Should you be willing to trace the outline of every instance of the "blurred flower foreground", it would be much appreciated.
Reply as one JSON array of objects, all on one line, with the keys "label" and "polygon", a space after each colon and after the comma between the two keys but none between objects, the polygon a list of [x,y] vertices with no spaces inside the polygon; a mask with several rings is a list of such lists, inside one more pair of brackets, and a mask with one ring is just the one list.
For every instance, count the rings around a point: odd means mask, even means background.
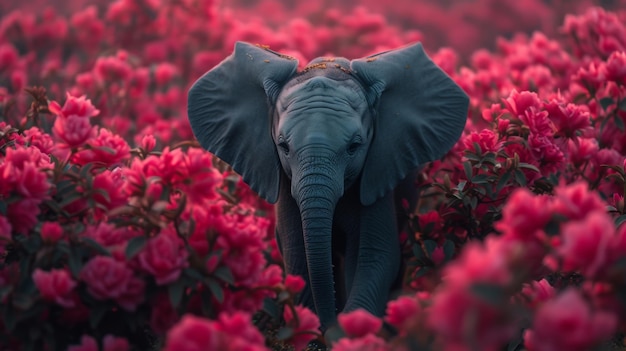
[{"label": "blurred flower foreground", "polygon": [[301,278],[284,274],[275,242],[273,208],[257,198],[232,170],[196,145],[186,118],[186,91],[193,81],[228,55],[237,39],[262,44],[300,59],[301,67],[318,55],[336,55],[353,58],[422,40],[435,60],[472,98],[465,134],[445,157],[426,166],[415,183],[422,195],[417,212],[407,214],[411,226],[402,236],[405,262],[404,287],[389,304],[383,319],[359,310],[338,317],[343,336],[331,346],[333,350],[522,350],[537,351],[622,349],[626,330],[626,12],[611,12],[624,2],[604,1],[605,9],[590,1],[400,1],[389,7],[367,0],[359,4],[303,2],[284,4],[271,0],[224,3],[213,0],[167,0],[66,1],[63,8],[34,0],[14,8],[0,4],[0,190],[0,350],[128,351],[132,350],[302,350],[319,335],[317,316],[294,302],[304,283]]}]

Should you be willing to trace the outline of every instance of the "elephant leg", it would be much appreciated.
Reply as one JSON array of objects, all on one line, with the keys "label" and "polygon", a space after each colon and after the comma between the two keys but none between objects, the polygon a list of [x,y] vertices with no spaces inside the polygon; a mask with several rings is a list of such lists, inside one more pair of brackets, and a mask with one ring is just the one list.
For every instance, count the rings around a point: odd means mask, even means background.
[{"label": "elephant leg", "polygon": [[287,181],[281,183],[279,199],[276,205],[276,237],[279,250],[283,258],[286,273],[299,276],[305,280],[306,284],[303,290],[300,294],[297,302],[315,311],[315,307],[310,288],[308,269],[305,252],[302,225],[299,209],[289,190],[290,186]]},{"label": "elephant leg", "polygon": [[396,225],[396,217],[393,196],[391,192],[370,206],[362,207],[360,219],[360,234],[358,242],[358,252],[356,268],[349,297],[344,311],[348,312],[362,307],[374,315],[380,316],[384,314],[390,291],[400,269],[401,253]]}]

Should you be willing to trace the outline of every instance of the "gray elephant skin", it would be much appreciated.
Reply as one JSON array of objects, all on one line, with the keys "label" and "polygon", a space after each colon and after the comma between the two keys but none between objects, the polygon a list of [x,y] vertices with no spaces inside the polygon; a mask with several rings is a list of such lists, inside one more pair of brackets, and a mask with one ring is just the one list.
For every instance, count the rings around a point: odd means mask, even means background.
[{"label": "gray elephant skin", "polygon": [[300,72],[296,60],[258,45],[237,42],[231,55],[196,81],[188,93],[188,115],[194,134],[202,146],[229,164],[253,190],[270,203],[276,203],[276,233],[286,272],[303,277],[308,285],[298,298],[319,316],[323,331],[335,325],[337,313],[362,308],[378,316],[383,315],[392,287],[400,271],[401,257],[398,229],[397,201],[400,195],[414,207],[416,194],[412,176],[420,165],[442,157],[458,140],[465,126],[469,101],[467,96],[455,82],[431,61],[419,43],[352,61],[342,58],[317,58]]}]

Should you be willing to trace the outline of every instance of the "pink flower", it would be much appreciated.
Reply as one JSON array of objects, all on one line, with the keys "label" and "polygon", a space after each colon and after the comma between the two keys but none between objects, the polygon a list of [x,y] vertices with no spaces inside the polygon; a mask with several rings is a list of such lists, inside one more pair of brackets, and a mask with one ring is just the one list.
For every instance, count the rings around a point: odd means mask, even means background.
[{"label": "pink flower", "polygon": [[58,222],[44,222],[41,228],[41,236],[43,240],[53,243],[57,241],[62,238],[63,234],[63,229]]},{"label": "pink flower", "polygon": [[586,162],[590,161],[595,157],[599,150],[598,141],[594,138],[577,138],[576,141],[572,140],[568,140],[569,156],[570,160],[575,166],[580,168]]},{"label": "pink flower", "polygon": [[84,236],[91,238],[101,245],[105,247],[125,246],[128,240],[141,234],[127,227],[116,228],[112,223],[101,222],[96,225],[88,225],[83,233]]},{"label": "pink flower", "polygon": [[50,154],[54,150],[55,146],[54,142],[50,135],[46,133],[42,132],[42,130],[36,127],[31,127],[31,128],[23,132],[24,136],[24,140],[29,146],[33,146],[39,149],[42,154]]},{"label": "pink flower", "polygon": [[163,285],[171,283],[177,280],[181,273],[182,269],[188,266],[188,260],[187,262],[188,253],[181,239],[172,231],[165,230],[158,235],[148,240],[146,246],[141,250],[137,256],[137,260],[141,269],[149,273],[155,278],[157,285]]},{"label": "pink flower", "polygon": [[606,76],[607,80],[615,82],[621,85],[626,85],[626,52],[615,51],[611,54],[607,60],[606,65]]},{"label": "pink flower", "polygon": [[561,233],[561,244],[556,248],[559,255],[563,261],[563,269],[567,271],[581,271],[586,277],[595,278],[604,271],[610,257],[610,246],[615,234],[613,223],[609,215],[604,212],[599,211],[595,211],[590,213],[582,220],[568,222],[564,224]]},{"label": "pink flower", "polygon": [[176,66],[170,63],[162,63],[157,65],[154,71],[155,81],[158,85],[163,86],[170,82],[171,79],[179,73]]},{"label": "pink flower", "polygon": [[290,293],[295,294],[296,294],[300,292],[304,289],[305,285],[305,281],[302,277],[289,274],[288,273],[284,280],[285,289],[289,291]]},{"label": "pink flower", "polygon": [[69,272],[65,269],[53,269],[48,272],[46,272],[38,268],[33,273],[32,278],[42,297],[47,300],[53,301],[62,306],[68,308],[76,306],[70,296],[77,284],[72,278]]},{"label": "pink flower", "polygon": [[213,321],[201,318],[191,315],[185,315],[174,327],[170,329],[167,335],[164,351],[177,351],[181,350],[190,351],[218,350],[233,351],[267,351],[264,342],[263,336],[251,324],[249,315],[241,313],[237,313],[233,315],[220,314],[217,321]]},{"label": "pink flower", "polygon": [[57,115],[52,131],[55,137],[62,141],[70,148],[76,148],[82,146],[90,139],[96,136],[95,128],[91,127],[90,117],[98,115],[100,111],[95,108],[85,96],[77,97],[71,96],[68,92],[66,101],[62,109],[56,101],[50,102],[48,107],[51,112]]},{"label": "pink flower", "polygon": [[93,337],[87,335],[83,335],[81,339],[81,344],[68,347],[67,351],[99,351],[98,345],[96,341]]},{"label": "pink flower", "polygon": [[533,281],[529,284],[524,284],[522,291],[525,301],[530,308],[535,308],[548,301],[556,295],[556,291],[549,283],[546,279],[543,279],[539,281]]},{"label": "pink flower", "polygon": [[529,351],[557,351],[564,350],[577,351],[589,350],[612,336],[617,325],[617,319],[615,315],[607,312],[593,311],[576,290],[569,289],[541,306],[535,315],[532,328],[526,331],[524,335],[524,342]]},{"label": "pink flower", "polygon": [[368,334],[363,337],[351,339],[349,338],[343,338],[336,342],[332,346],[332,350],[335,351],[388,351],[392,349],[387,345],[384,340],[372,334]]},{"label": "pink flower", "polygon": [[430,254],[430,257],[433,262],[436,266],[440,266],[445,260],[445,253],[443,247],[438,245],[434,249]]},{"label": "pink flower", "polygon": [[500,350],[515,334],[518,328],[512,322],[505,309],[500,308],[489,302],[475,296],[468,287],[464,288],[451,286],[447,286],[433,295],[432,304],[428,310],[428,323],[438,337],[438,341],[442,345],[444,350],[467,350],[466,345],[473,344],[477,350],[492,351]]},{"label": "pink flower", "polygon": [[526,242],[531,241],[542,241],[545,235],[544,228],[550,220],[552,216],[551,209],[551,198],[544,196],[534,196],[528,189],[520,188],[512,193],[502,211],[502,219],[495,224],[496,229],[502,232],[505,237]]},{"label": "pink flower", "polygon": [[390,301],[387,305],[385,321],[395,327],[401,330],[409,320],[416,317],[421,311],[421,307],[416,297],[402,296],[394,300]]},{"label": "pink flower", "polygon": [[548,103],[543,106],[549,114],[549,118],[552,120],[556,127],[557,133],[571,139],[575,138],[579,134],[591,130],[591,123],[590,114],[587,107],[570,103],[566,103],[563,97],[559,96],[559,99],[553,99]]},{"label": "pink flower", "polygon": [[145,298],[145,284],[144,280],[137,277],[131,277],[125,289],[120,296],[115,299],[118,305],[127,311],[132,312],[136,310],[138,306],[144,302]]},{"label": "pink flower", "polygon": [[488,152],[492,152],[497,153],[502,143],[498,141],[498,135],[491,130],[487,129],[483,129],[480,133],[472,132],[468,135],[464,137],[463,142],[465,149],[471,152],[475,151],[474,144],[478,144],[483,154]]},{"label": "pink flower", "polygon": [[171,304],[169,296],[165,293],[159,293],[152,304],[149,322],[152,329],[158,334],[164,334],[178,321],[178,313]]},{"label": "pink flower", "polygon": [[308,342],[316,338],[315,334],[319,332],[320,323],[318,318],[312,311],[305,307],[299,305],[295,307],[295,312],[297,315],[299,323],[296,326],[296,321],[292,309],[287,306],[284,310],[283,317],[288,326],[290,326],[293,330],[293,335],[289,340],[296,350],[301,350],[305,348]]},{"label": "pink flower", "polygon": [[128,340],[122,337],[116,337],[112,335],[106,335],[103,339],[103,346],[102,351],[126,351],[130,350],[130,346]]},{"label": "pink flower", "polygon": [[81,150],[74,155],[72,161],[80,165],[83,165],[90,162],[100,162],[109,167],[122,162],[130,158],[130,147],[122,137],[104,128],[100,128],[96,137],[93,134],[87,142],[90,147],[87,149]]},{"label": "pink flower", "polygon": [[594,96],[598,90],[606,84],[605,67],[604,63],[590,62],[588,66],[579,68],[578,72],[572,76],[573,81],[577,82],[588,91],[591,96]]},{"label": "pink flower", "polygon": [[38,222],[37,216],[40,214],[40,206],[41,200],[33,199],[22,199],[8,205],[7,216],[11,222],[14,232],[18,233],[27,234]]},{"label": "pink flower", "polygon": [[194,203],[200,203],[207,200],[211,200],[219,197],[216,188],[222,183],[223,179],[222,175],[212,166],[212,156],[207,152],[198,148],[189,148],[185,154],[184,159],[184,166],[180,169],[184,174],[183,176],[186,181],[181,184],[181,188],[185,193],[190,201]]},{"label": "pink flower", "polygon": [[111,82],[120,80],[125,81],[129,80],[132,74],[132,67],[126,61],[126,53],[122,51],[119,51],[116,56],[99,57],[95,62],[93,70],[98,79]]},{"label": "pink flower", "polygon": [[374,334],[378,332],[382,325],[382,321],[380,318],[376,317],[369,312],[363,309],[358,309],[353,311],[339,314],[338,319],[339,324],[349,337],[361,337],[370,334]]},{"label": "pink flower", "polygon": [[435,239],[441,235],[441,231],[443,227],[444,222],[438,210],[433,210],[426,213],[418,215],[418,222],[422,233],[428,234],[429,237]]},{"label": "pink flower", "polygon": [[260,332],[251,322],[251,317],[249,314],[242,312],[236,312],[231,314],[221,313],[216,322],[216,329],[220,331],[225,336],[224,341],[230,344],[228,348],[230,350],[246,350],[247,347],[254,346],[263,345],[265,341],[264,337]]},{"label": "pink flower", "polygon": [[539,162],[539,167],[543,174],[546,175],[556,172],[562,168],[565,161],[565,156],[558,146],[554,143],[553,138],[531,133],[528,139],[528,145],[533,155]]},{"label": "pink flower", "polygon": [[8,43],[3,43],[0,47],[0,72],[7,70],[12,67],[18,62],[19,56],[18,52],[12,44]]},{"label": "pink flower", "polygon": [[84,10],[76,12],[71,18],[71,24],[76,29],[72,32],[77,36],[77,40],[81,46],[89,48],[97,48],[101,41],[104,33],[104,25],[101,19],[99,18],[96,6],[91,5],[85,8]]},{"label": "pink flower", "polygon": [[80,273],[80,279],[84,281],[87,285],[87,289],[92,296],[99,300],[114,299],[118,298],[124,295],[128,289],[133,276],[133,272],[124,262],[120,262],[109,256],[96,256],[85,264]]},{"label": "pink flower", "polygon": [[520,93],[513,89],[508,98],[504,100],[505,106],[514,116],[518,117],[524,116],[527,111],[539,110],[541,106],[541,102],[538,97],[536,93],[525,91],[523,91]]},{"label": "pink flower", "polygon": [[48,156],[41,153],[39,149],[35,147],[20,147],[15,148],[7,148],[4,159],[0,159],[0,194],[5,197],[9,197],[10,193],[17,193],[21,198],[30,199],[42,200],[48,197],[48,192],[50,185],[45,170],[54,168]]},{"label": "pink flower", "polygon": [[585,182],[578,182],[570,185],[562,185],[556,188],[555,200],[553,206],[553,211],[566,217],[570,220],[579,220],[585,218],[590,213],[596,211],[600,211],[604,212],[606,206],[596,193],[589,190],[589,185]]},{"label": "pink flower", "polygon": [[471,242],[466,245],[459,257],[444,268],[443,279],[447,284],[462,287],[468,287],[477,282],[490,284],[505,285],[509,283],[513,277],[513,273],[510,268],[514,264],[520,259],[519,255],[522,253],[519,246],[506,240],[490,236],[483,242]]},{"label": "pink flower", "polygon": [[139,146],[147,153],[151,152],[154,148],[156,144],[156,140],[153,135],[144,135]]}]

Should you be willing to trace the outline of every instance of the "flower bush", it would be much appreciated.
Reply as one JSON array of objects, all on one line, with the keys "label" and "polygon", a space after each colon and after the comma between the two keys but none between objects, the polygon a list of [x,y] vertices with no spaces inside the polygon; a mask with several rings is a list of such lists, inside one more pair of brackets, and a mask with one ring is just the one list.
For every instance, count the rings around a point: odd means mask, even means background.
[{"label": "flower bush", "polygon": [[421,198],[404,234],[405,284],[381,319],[361,309],[340,315],[338,321],[344,336],[329,346],[336,350],[589,350],[622,346],[626,322],[626,126],[626,12],[597,7],[593,1],[529,2],[476,0],[456,2],[445,8],[443,2],[402,0],[392,6],[367,0],[355,5],[344,1],[327,8],[309,1],[290,5],[271,0],[224,3],[213,1],[74,0],[54,9],[34,0],[19,5],[0,4],[0,134],[0,348],[8,350],[301,350],[319,336],[319,321],[312,311],[293,303],[305,284],[302,278],[284,274],[274,235],[273,208],[258,198],[225,164],[197,146],[185,117],[186,91],[192,81],[227,56],[238,39],[261,43],[300,59],[301,66],[316,56],[331,54],[352,58],[422,39],[434,60],[470,95],[470,108],[465,133],[446,157],[425,166],[416,182]]}]

